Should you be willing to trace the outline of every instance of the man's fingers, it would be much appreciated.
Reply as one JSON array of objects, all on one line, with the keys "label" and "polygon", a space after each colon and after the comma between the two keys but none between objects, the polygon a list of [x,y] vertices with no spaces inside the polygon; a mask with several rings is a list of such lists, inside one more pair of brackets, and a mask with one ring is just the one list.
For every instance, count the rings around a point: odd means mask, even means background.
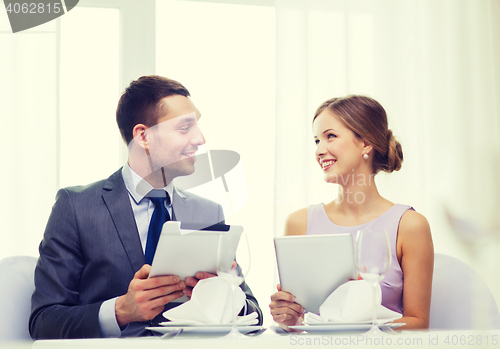
[{"label": "man's fingers", "polygon": [[200,272],[196,273],[195,277],[199,280],[205,279],[217,276],[217,275],[205,272]]},{"label": "man's fingers", "polygon": [[[184,282],[179,283],[174,285],[168,286],[164,286],[147,290],[137,293],[136,300],[139,302],[145,302],[154,300],[158,298],[161,298],[165,296],[173,295],[182,293],[183,295],[183,290],[186,286]],[[176,296],[174,299],[180,298]]]},{"label": "man's fingers", "polygon": [[146,307],[150,310],[144,310],[144,315],[142,321],[151,320],[163,311],[164,305],[170,302],[183,296],[183,292],[175,292],[163,297],[161,297],[151,300]]},{"label": "man's fingers", "polygon": [[135,273],[134,278],[137,279],[147,279],[149,275],[151,267],[151,266],[147,264],[145,264]]},{"label": "man's fingers", "polygon": [[121,326],[134,321],[144,321],[144,319],[151,319],[159,313],[165,304],[181,297],[184,295],[183,290],[186,286],[185,282],[181,282],[178,276],[165,276],[148,278],[151,267],[147,264],[134,274],[134,279],[130,282],[128,292],[116,300],[115,307],[115,311],[117,322]]},{"label": "man's fingers", "polygon": [[157,314],[152,317],[153,318],[157,315],[164,309],[164,305],[165,305],[171,302],[184,296],[184,295],[183,291],[178,291],[169,294],[165,296],[159,297],[152,300],[150,302],[151,311]]},{"label": "man's fingers", "polygon": [[157,276],[159,277],[155,277],[145,280],[143,285],[144,289],[144,290],[148,290],[157,288],[167,286],[175,285],[180,283],[180,278],[177,276]]},{"label": "man's fingers", "polygon": [[150,301],[150,307],[155,308],[159,307],[163,308],[164,305],[175,300],[184,296],[184,293],[181,291],[177,291],[167,295],[156,298]]},{"label": "man's fingers", "polygon": [[186,277],[185,282],[187,286],[194,287],[197,283],[198,281],[199,280],[193,277]]}]

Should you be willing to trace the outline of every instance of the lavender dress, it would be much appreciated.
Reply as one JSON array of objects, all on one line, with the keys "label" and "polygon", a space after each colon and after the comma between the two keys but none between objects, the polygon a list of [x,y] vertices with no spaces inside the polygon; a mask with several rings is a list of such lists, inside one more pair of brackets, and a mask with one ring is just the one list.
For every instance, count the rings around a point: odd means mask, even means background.
[{"label": "lavender dress", "polygon": [[362,225],[349,227],[339,226],[333,223],[328,217],[323,204],[312,205],[308,207],[307,231],[306,235],[348,233],[352,235],[354,243],[356,237],[357,231],[361,229],[382,229],[387,231],[391,247],[392,257],[392,261],[390,269],[380,284],[382,293],[382,305],[392,310],[403,314],[402,296],[403,288],[403,273],[397,258],[396,249],[396,242],[399,224],[402,215],[408,210],[413,208],[406,205],[396,204],[388,210],[378,217],[371,221]]}]

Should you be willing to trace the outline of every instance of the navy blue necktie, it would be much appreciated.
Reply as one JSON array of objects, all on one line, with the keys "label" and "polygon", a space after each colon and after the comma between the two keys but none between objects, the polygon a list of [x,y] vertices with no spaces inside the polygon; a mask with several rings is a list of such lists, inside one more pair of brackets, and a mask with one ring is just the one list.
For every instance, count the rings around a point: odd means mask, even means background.
[{"label": "navy blue necktie", "polygon": [[151,265],[153,260],[163,225],[165,222],[170,220],[170,216],[165,206],[164,202],[166,199],[167,205],[170,205],[170,198],[167,192],[163,190],[152,190],[148,195],[150,200],[152,201],[155,207],[149,226],[147,239],[145,253],[145,260],[147,264]]}]

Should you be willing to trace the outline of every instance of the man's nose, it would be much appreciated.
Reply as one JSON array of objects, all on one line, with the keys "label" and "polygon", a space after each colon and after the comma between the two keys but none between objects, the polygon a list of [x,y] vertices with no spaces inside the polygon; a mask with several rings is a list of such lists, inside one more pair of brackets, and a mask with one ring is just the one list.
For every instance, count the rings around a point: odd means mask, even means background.
[{"label": "man's nose", "polygon": [[198,145],[202,145],[206,142],[202,132],[199,126],[200,125],[197,125],[195,131],[194,129],[195,134],[192,140],[192,143]]}]

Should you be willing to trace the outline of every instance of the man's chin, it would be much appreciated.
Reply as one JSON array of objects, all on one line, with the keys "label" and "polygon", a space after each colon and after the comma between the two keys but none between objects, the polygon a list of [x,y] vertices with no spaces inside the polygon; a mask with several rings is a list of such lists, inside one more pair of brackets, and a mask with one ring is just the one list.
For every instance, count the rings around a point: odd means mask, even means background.
[{"label": "man's chin", "polygon": [[187,176],[188,176],[194,173],[195,171],[195,170],[194,166],[187,166],[181,169],[176,173],[176,177]]}]

